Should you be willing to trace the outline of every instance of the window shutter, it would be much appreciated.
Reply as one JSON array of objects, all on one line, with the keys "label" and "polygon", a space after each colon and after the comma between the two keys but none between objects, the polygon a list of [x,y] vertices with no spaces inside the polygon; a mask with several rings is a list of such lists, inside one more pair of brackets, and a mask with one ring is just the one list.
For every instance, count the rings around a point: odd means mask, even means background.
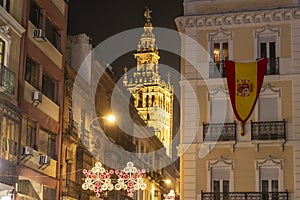
[{"label": "window shutter", "polygon": [[279,176],[279,168],[263,167],[261,168],[260,169],[260,174],[261,180],[278,180]]},{"label": "window shutter", "polygon": [[230,180],[230,172],[229,168],[215,168],[217,167],[211,169],[213,170],[211,171],[212,175],[212,180]]}]

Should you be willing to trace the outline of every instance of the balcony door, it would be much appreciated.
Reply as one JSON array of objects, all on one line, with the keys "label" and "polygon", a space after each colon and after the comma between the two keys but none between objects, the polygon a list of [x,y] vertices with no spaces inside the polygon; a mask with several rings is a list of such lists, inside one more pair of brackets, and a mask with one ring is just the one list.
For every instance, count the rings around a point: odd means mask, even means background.
[{"label": "balcony door", "polygon": [[212,186],[212,191],[214,194],[214,198],[215,200],[219,199],[226,200],[224,199],[229,199],[230,183],[230,169],[227,167],[213,167],[212,170],[212,178],[211,182]]},{"label": "balcony door", "polygon": [[[258,30],[256,34],[258,34],[257,37],[258,38],[257,43],[258,52],[257,53],[258,58],[268,58],[268,63],[267,68],[265,73],[266,75],[270,75],[279,74],[279,61],[277,57],[279,57],[279,29],[275,28],[270,29],[270,27],[265,27],[267,28],[263,29],[265,32],[268,28],[270,30],[268,31],[264,33],[261,32],[262,30]],[[271,32],[269,31],[274,32],[271,34],[267,33],[267,32]]]},{"label": "balcony door", "polygon": [[213,180],[213,186],[214,198],[215,200],[220,199],[224,200],[229,199],[229,180]]},{"label": "balcony door", "polygon": [[268,199],[276,200],[278,195],[277,193],[279,190],[279,169],[275,167],[262,167],[260,171],[261,175],[260,182],[261,187],[260,189],[262,193],[262,199],[265,200],[270,200]]}]

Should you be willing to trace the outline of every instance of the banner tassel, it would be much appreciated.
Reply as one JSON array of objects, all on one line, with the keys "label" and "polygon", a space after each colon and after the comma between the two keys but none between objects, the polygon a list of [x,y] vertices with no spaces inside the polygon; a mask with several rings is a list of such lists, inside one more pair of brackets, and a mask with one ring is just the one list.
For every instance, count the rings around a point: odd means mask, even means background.
[{"label": "banner tassel", "polygon": [[244,136],[245,134],[245,126],[244,128],[245,122],[241,122],[241,135]]}]

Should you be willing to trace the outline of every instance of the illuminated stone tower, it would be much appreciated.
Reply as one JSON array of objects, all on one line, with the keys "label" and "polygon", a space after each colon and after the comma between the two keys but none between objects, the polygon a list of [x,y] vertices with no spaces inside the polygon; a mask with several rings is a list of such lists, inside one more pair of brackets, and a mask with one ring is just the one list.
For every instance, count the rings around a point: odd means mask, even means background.
[{"label": "illuminated stone tower", "polygon": [[141,118],[146,122],[148,126],[153,127],[156,135],[166,148],[167,155],[172,156],[172,147],[171,143],[172,139],[173,103],[173,94],[174,92],[173,87],[170,82],[170,74],[167,75],[168,79],[167,82],[161,79],[159,72],[159,67],[158,62],[160,57],[158,51],[155,36],[152,31],[153,27],[151,23],[151,18],[150,13],[152,12],[147,8],[144,14],[146,21],[144,27],[144,31],[141,36],[137,49],[137,53],[133,55],[137,61],[137,66],[132,78],[128,79],[127,68],[124,68],[125,72],[123,83],[133,96],[135,100],[134,104]]}]

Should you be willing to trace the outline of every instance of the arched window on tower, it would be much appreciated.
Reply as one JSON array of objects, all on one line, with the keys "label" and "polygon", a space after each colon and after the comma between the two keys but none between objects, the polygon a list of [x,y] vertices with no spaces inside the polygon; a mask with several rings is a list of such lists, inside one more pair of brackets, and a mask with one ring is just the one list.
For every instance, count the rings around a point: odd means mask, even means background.
[{"label": "arched window on tower", "polygon": [[139,91],[138,94],[138,107],[142,107],[143,96],[142,91]]},{"label": "arched window on tower", "polygon": [[152,95],[152,97],[151,106],[155,106],[155,95]]}]

